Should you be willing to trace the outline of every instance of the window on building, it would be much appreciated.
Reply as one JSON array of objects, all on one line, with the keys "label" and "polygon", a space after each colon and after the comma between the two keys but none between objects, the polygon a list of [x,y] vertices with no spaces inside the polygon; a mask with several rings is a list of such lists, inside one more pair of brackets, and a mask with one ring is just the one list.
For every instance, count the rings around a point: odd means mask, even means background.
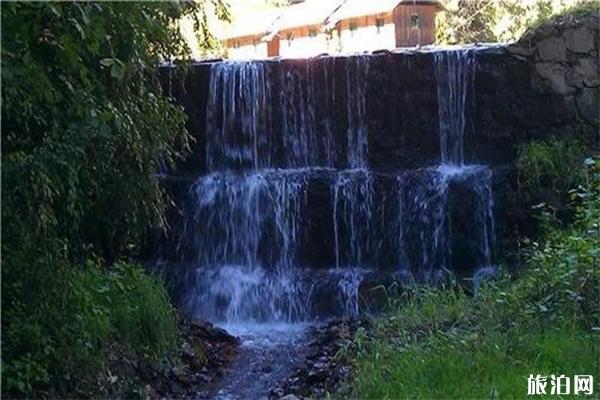
[{"label": "window on building", "polygon": [[380,17],[378,17],[377,19],[376,17],[375,26],[376,24],[377,33],[381,33],[382,28],[384,25],[384,19]]},{"label": "window on building", "polygon": [[309,37],[316,37],[317,35],[317,30],[313,28],[312,27],[309,31]]},{"label": "window on building", "polygon": [[354,34],[357,29],[357,23],[355,22],[350,22],[349,24],[349,28],[351,35],[355,35]]},{"label": "window on building", "polygon": [[412,14],[410,17],[410,27],[413,29],[419,29],[420,27],[420,19],[418,14]]},{"label": "window on building", "polygon": [[288,45],[290,48],[293,40],[294,40],[294,36],[293,32],[290,32],[286,34],[286,40],[288,41]]}]

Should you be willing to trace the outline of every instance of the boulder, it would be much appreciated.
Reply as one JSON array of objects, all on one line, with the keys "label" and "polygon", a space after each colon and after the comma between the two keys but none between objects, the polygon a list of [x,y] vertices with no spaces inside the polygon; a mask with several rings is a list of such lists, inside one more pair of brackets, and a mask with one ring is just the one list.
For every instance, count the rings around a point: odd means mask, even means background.
[{"label": "boulder", "polygon": [[574,68],[574,70],[581,79],[584,85],[588,87],[596,87],[600,85],[599,67],[598,60],[590,57],[591,58],[580,58]]},{"label": "boulder", "polygon": [[584,54],[589,53],[595,48],[595,35],[598,35],[594,31],[588,28],[589,27],[585,25],[574,29],[570,29],[564,32],[564,39],[566,46],[571,52]]},{"label": "boulder", "polygon": [[537,47],[540,58],[544,61],[551,62],[567,62],[567,49],[561,37],[549,37],[539,43]]},{"label": "boulder", "polygon": [[597,88],[585,88],[580,91],[576,98],[576,102],[580,117],[589,123],[598,124],[599,122],[599,115],[600,111],[599,96],[600,88],[596,87]]},{"label": "boulder", "polygon": [[535,65],[536,71],[543,79],[547,81],[553,91],[561,95],[569,94],[575,92],[575,88],[567,82],[565,67],[559,64],[548,62],[542,62]]},{"label": "boulder", "polygon": [[198,320],[192,320],[191,325],[194,329],[194,334],[198,335],[206,340],[210,342],[223,342],[228,343],[234,345],[240,345],[240,339],[236,337],[231,335],[225,330],[221,328],[216,327],[212,324],[206,321]]}]

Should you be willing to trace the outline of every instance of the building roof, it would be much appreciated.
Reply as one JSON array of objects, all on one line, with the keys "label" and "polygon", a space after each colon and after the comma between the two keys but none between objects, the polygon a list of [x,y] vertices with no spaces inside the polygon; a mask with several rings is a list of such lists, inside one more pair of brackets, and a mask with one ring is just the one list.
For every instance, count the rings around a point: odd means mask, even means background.
[{"label": "building roof", "polygon": [[321,25],[330,12],[338,6],[346,0],[306,0],[306,1],[283,8],[280,14],[273,22],[269,29],[265,32],[265,36],[264,40],[269,40],[279,32],[298,27],[314,25]]},{"label": "building roof", "polygon": [[325,29],[332,29],[339,21],[363,16],[370,15],[387,13],[393,10],[400,2],[399,0],[381,0],[375,1],[353,0],[346,0],[324,20],[323,24]]},{"label": "building roof", "polygon": [[258,5],[252,5],[246,8],[237,15],[233,15],[233,23],[223,29],[218,36],[225,40],[243,37],[254,36],[260,37],[264,41],[269,41],[279,32],[295,28],[314,25],[320,26],[324,30],[332,29],[339,21],[354,18],[391,12],[395,7],[401,4],[410,5],[436,5],[441,8],[440,2],[436,0],[307,0],[282,8],[269,8]]}]

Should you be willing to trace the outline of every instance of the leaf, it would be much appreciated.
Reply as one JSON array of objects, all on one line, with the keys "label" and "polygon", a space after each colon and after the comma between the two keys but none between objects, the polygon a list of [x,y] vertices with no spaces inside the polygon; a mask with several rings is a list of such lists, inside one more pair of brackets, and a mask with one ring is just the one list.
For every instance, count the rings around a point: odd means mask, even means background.
[{"label": "leaf", "polygon": [[123,80],[125,71],[123,66],[118,63],[114,63],[111,68],[110,73],[112,77],[117,79],[118,80]]},{"label": "leaf", "polygon": [[100,128],[99,132],[99,136],[104,137],[109,137],[112,131],[109,125],[103,124]]},{"label": "leaf", "polygon": [[100,60],[100,64],[106,67],[113,66],[111,65],[115,64],[115,60],[112,58],[105,58]]},{"label": "leaf", "polygon": [[72,18],[70,19],[81,37],[81,39],[85,39],[86,37],[85,31],[83,29],[79,22],[74,18]]},{"label": "leaf", "polygon": [[54,6],[51,5],[49,8],[52,13],[57,17],[60,17],[61,15],[60,11]]}]

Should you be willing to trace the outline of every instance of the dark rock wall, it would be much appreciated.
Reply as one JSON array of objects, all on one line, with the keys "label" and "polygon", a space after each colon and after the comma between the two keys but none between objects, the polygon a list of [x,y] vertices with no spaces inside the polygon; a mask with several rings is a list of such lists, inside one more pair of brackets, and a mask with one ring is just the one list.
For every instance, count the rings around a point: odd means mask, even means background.
[{"label": "dark rock wall", "polygon": [[160,68],[160,76],[165,92],[176,101],[175,102],[183,107],[188,117],[187,128],[193,139],[191,144],[190,155],[178,165],[176,175],[195,177],[201,171],[205,171],[205,157],[206,137],[205,133],[208,85],[210,77],[210,63],[192,65],[191,67],[180,67],[172,66]]}]

